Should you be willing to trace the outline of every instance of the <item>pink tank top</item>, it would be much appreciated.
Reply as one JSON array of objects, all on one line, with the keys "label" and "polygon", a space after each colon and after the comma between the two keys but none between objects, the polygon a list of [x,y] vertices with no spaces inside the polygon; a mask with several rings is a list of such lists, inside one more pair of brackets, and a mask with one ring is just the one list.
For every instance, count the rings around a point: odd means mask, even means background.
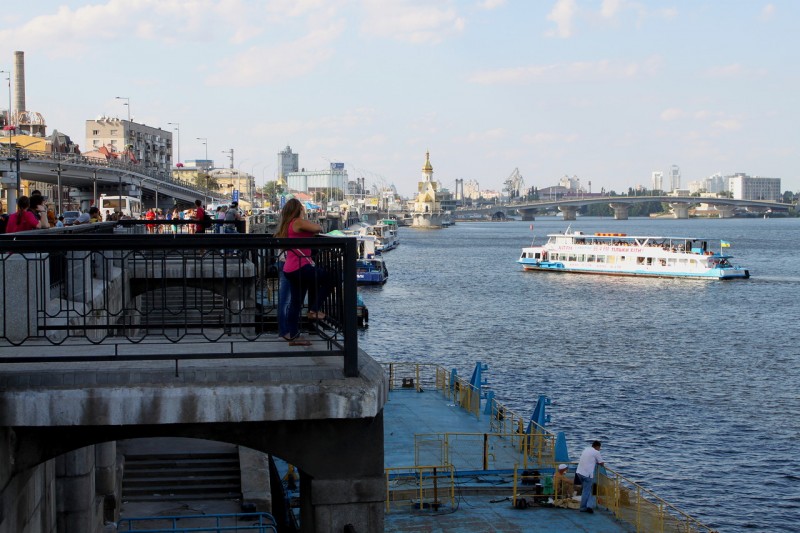
[{"label": "pink tank top", "polygon": [[[303,249],[290,249],[286,251],[286,259],[283,272],[293,272],[306,265],[314,265],[311,255],[311,248]],[[288,225],[288,238],[310,238],[316,235],[310,232],[300,231],[294,231],[294,221]]]}]

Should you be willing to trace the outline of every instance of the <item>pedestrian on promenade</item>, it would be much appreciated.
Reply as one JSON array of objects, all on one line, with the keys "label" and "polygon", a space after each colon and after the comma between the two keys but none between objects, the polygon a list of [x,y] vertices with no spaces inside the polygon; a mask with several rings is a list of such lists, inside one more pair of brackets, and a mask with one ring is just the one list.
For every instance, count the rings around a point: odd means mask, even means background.
[{"label": "pedestrian on promenade", "polygon": [[[283,271],[290,285],[291,293],[287,318],[287,333],[283,338],[293,345],[310,345],[309,341],[299,338],[299,329],[300,313],[307,292],[309,296],[309,310],[307,315],[310,320],[322,320],[326,316],[320,309],[322,304],[331,292],[328,276],[324,269],[317,267],[311,256],[311,248],[287,249]],[[281,221],[275,236],[279,238],[310,238],[322,232],[323,228],[319,225],[305,219],[305,209],[301,202],[293,198],[288,201],[281,212]]]},{"label": "pedestrian on promenade", "polygon": [[[6,233],[13,233],[41,228],[41,221],[29,210],[30,206],[30,198],[24,195],[17,198],[17,211],[8,218],[6,229]],[[40,209],[44,209],[43,204]]]},{"label": "pedestrian on promenade", "polygon": [[224,213],[222,218],[224,219],[224,233],[237,233],[237,222],[243,219],[238,208],[238,202],[233,201],[228,209]]},{"label": "pedestrian on promenade", "polygon": [[278,290],[277,309],[276,309],[278,324],[278,333],[280,337],[285,338],[289,337],[288,328],[288,323],[287,319],[288,315],[289,304],[291,300],[291,286],[283,270],[286,257],[286,250],[281,250],[276,261],[276,267],[278,274]]},{"label": "pedestrian on promenade", "polygon": [[605,464],[600,453],[601,443],[600,441],[595,440],[590,447],[585,448],[581,454],[576,472],[576,476],[580,479],[582,487],[580,510],[582,512],[593,513],[593,509],[590,506],[596,466]]},{"label": "pedestrian on promenade", "polygon": [[45,201],[44,197],[40,194],[33,194],[30,198],[30,204],[29,211],[33,213],[40,222],[39,229],[46,229],[50,227],[49,220],[47,214],[46,206],[44,205]]},{"label": "pedestrian on promenade", "polygon": [[195,202],[195,209],[193,219],[198,222],[194,226],[194,233],[204,233],[205,229],[205,211],[202,205],[201,200],[197,199]]}]

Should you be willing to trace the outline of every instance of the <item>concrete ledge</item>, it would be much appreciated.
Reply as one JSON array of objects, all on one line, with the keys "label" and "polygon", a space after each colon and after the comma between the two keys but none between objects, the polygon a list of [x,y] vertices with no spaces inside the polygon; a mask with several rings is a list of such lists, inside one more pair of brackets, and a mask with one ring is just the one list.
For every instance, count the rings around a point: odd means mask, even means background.
[{"label": "concrete ledge", "polygon": [[232,359],[181,361],[179,376],[175,376],[174,365],[166,362],[145,362],[134,364],[108,364],[98,368],[96,364],[20,365],[12,372],[3,372],[0,396],[0,426],[18,426],[37,427],[213,423],[362,418],[374,418],[382,409],[388,394],[388,384],[380,365],[362,351],[359,357],[359,377],[344,378],[342,357],[298,357],[291,359]]}]

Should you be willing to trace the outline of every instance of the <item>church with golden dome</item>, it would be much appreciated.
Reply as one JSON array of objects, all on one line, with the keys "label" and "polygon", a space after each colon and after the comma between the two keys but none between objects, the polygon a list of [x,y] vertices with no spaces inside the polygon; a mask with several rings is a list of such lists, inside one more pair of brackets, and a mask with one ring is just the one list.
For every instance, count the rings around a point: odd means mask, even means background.
[{"label": "church with golden dome", "polygon": [[441,202],[438,193],[438,186],[437,182],[433,181],[433,168],[431,164],[429,151],[427,151],[425,164],[422,169],[422,180],[418,182],[418,193],[414,205],[414,211],[411,213],[412,217],[412,227],[421,228],[437,229],[443,227],[443,220],[444,214],[441,208]]}]

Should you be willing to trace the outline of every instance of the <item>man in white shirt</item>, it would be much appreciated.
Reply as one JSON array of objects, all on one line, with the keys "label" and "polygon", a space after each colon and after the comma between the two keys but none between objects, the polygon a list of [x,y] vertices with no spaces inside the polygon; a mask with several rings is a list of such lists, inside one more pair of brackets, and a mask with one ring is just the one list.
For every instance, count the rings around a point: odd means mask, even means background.
[{"label": "man in white shirt", "polygon": [[594,482],[594,473],[597,465],[604,465],[602,457],[600,453],[601,443],[602,442],[595,440],[590,447],[585,448],[580,457],[576,473],[581,482],[582,486],[580,509],[581,512],[593,513],[593,509],[589,505]]}]

